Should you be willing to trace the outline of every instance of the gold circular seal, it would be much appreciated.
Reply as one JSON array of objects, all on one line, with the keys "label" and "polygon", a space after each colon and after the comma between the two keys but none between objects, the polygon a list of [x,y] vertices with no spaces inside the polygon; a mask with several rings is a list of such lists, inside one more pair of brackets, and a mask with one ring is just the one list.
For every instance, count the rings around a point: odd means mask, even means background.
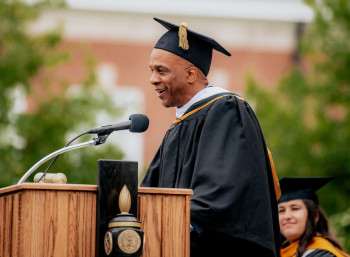
[{"label": "gold circular seal", "polygon": [[106,255],[110,255],[112,253],[113,247],[113,240],[112,233],[109,231],[108,230],[105,234],[104,241],[104,247]]},{"label": "gold circular seal", "polygon": [[119,247],[124,253],[131,254],[135,253],[140,248],[141,244],[141,239],[139,235],[136,231],[132,230],[129,229],[122,232],[120,234],[118,238],[118,245]]}]

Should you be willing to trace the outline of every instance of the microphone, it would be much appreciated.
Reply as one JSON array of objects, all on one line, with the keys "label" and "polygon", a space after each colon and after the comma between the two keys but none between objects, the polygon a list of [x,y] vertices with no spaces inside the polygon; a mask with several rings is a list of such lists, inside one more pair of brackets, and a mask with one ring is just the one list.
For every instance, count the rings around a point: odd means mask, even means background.
[{"label": "microphone", "polygon": [[[105,143],[106,140],[110,133],[114,131],[121,130],[129,129],[130,132],[139,133],[143,132],[147,130],[149,125],[149,120],[147,116],[142,114],[134,114],[129,117],[129,121],[104,126],[92,129],[88,131],[83,133],[76,137],[68,143],[62,148],[50,154],[39,161],[28,170],[22,177],[17,184],[22,184],[41,164],[54,157],[55,158],[50,165],[37,181],[38,182],[43,178],[49,169],[60,154],[68,151],[92,145],[96,146]],[[68,147],[69,144],[79,137],[86,134],[94,134],[98,134],[98,138],[96,138],[87,142],[82,143],[74,145]]]},{"label": "microphone", "polygon": [[141,133],[147,130],[149,125],[149,120],[147,116],[142,114],[133,114],[129,117],[129,121],[108,125],[103,126],[96,128],[91,129],[85,133],[90,134],[109,134],[113,132],[113,131],[124,130],[129,129],[130,132],[137,133]]}]

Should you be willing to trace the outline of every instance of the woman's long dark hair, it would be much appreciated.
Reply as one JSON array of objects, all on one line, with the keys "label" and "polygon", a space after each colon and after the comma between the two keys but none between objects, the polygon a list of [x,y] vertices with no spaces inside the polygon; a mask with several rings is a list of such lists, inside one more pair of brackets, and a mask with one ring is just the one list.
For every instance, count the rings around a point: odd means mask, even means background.
[{"label": "woman's long dark hair", "polygon": [[[306,224],[306,228],[304,234],[300,239],[299,244],[297,251],[297,256],[300,257],[304,252],[311,242],[313,237],[317,236],[321,236],[331,242],[335,246],[341,249],[341,247],[339,243],[334,236],[330,233],[328,224],[328,220],[322,209],[318,204],[311,200],[306,199],[302,199],[302,200],[306,206],[308,212],[308,216]],[[318,216],[318,221],[317,219]]]}]

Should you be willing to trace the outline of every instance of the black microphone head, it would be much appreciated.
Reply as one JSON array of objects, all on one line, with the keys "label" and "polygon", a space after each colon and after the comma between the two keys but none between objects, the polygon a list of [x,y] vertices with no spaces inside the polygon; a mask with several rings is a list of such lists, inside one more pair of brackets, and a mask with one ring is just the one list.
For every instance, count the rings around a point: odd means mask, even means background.
[{"label": "black microphone head", "polygon": [[147,130],[149,125],[149,120],[147,116],[142,114],[132,114],[129,118],[131,124],[130,125],[129,130],[130,132],[139,133],[143,132]]}]

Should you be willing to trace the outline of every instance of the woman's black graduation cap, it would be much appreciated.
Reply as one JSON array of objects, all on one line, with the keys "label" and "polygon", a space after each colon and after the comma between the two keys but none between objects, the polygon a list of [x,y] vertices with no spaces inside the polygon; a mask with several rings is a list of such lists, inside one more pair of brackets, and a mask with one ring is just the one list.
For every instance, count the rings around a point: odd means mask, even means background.
[{"label": "woman's black graduation cap", "polygon": [[162,49],[173,53],[187,60],[198,67],[206,76],[209,71],[211,63],[212,57],[212,50],[214,49],[227,55],[230,56],[232,55],[226,50],[218,43],[214,39],[187,29],[187,24],[183,23],[179,26],[157,18],[153,18],[158,22],[165,27],[168,31],[159,39],[154,48]]},{"label": "woman's black graduation cap", "polygon": [[318,204],[318,199],[316,191],[325,185],[329,182],[335,178],[331,177],[309,177],[305,178],[291,177],[287,177],[280,180],[280,185],[282,194],[278,202],[279,203],[285,202],[297,199],[309,199],[314,201]]}]

